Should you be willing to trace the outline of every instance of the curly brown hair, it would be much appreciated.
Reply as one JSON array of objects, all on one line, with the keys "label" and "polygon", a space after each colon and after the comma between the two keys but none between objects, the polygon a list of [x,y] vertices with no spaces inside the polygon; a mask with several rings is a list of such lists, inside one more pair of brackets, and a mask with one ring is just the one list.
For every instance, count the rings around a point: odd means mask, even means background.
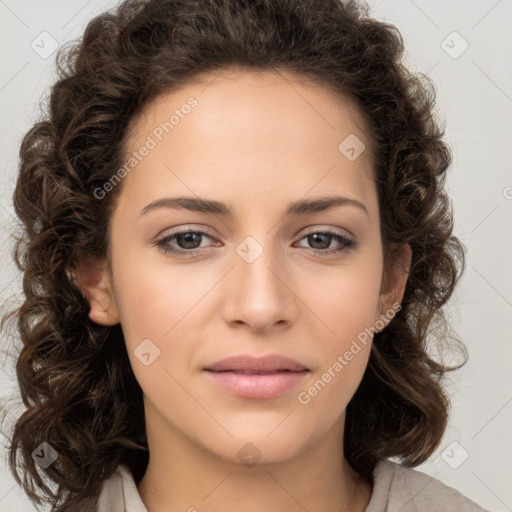
[{"label": "curly brown hair", "polygon": [[[289,71],[320,83],[355,103],[367,122],[374,160],[385,267],[393,266],[392,244],[409,244],[413,254],[401,308],[387,328],[374,336],[369,362],[361,384],[347,408],[344,447],[349,464],[369,481],[377,461],[394,455],[411,467],[425,461],[439,445],[447,423],[449,402],[440,380],[450,368],[432,354],[430,349],[447,344],[461,348],[467,360],[464,344],[451,333],[443,309],[464,269],[464,247],[453,234],[452,206],[443,186],[452,157],[435,112],[435,86],[426,75],[411,72],[402,62],[403,40],[395,26],[372,18],[366,6],[336,0],[129,0],[90,21],[81,40],[69,43],[57,53],[58,76],[41,120],[25,135],[20,148],[20,167],[14,194],[14,208],[22,224],[13,255],[23,274],[24,303],[2,319],[13,318],[23,346],[15,367],[25,411],[16,421],[10,445],[10,468],[34,503],[49,502],[53,511],[92,510],[103,483],[121,462],[127,464],[137,482],[144,474],[148,461],[142,391],[130,367],[121,327],[96,325],[88,316],[90,305],[72,280],[72,270],[109,254],[109,220],[122,183],[100,200],[94,193],[123,165],[127,130],[131,120],[157,95],[187,83],[204,73],[239,65],[248,69]],[[42,473],[30,454],[44,440],[58,452],[58,459]]]}]

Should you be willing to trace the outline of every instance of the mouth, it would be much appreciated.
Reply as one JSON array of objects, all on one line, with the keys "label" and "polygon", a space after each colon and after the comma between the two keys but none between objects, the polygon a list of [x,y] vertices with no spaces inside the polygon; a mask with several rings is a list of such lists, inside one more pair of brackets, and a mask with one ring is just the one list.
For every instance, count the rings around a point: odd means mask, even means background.
[{"label": "mouth", "polygon": [[301,383],[310,372],[309,368],[298,362],[282,356],[273,355],[260,358],[255,358],[251,356],[236,356],[219,361],[203,369],[203,373],[209,381],[225,392],[245,399],[258,400],[277,398],[291,391]]}]

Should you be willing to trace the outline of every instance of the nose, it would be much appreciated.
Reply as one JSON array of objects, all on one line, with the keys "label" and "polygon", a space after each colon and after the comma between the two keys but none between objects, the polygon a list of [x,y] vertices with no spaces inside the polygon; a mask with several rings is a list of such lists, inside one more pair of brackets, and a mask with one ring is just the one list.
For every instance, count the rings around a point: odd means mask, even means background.
[{"label": "nose", "polygon": [[224,321],[232,325],[244,325],[256,332],[262,333],[268,331],[277,326],[281,329],[289,328],[297,316],[297,298],[293,291],[293,283],[290,273],[286,271],[286,266],[281,253],[274,250],[269,246],[265,248],[254,239],[250,237],[239,245],[233,255],[233,267],[226,280],[223,308]]}]

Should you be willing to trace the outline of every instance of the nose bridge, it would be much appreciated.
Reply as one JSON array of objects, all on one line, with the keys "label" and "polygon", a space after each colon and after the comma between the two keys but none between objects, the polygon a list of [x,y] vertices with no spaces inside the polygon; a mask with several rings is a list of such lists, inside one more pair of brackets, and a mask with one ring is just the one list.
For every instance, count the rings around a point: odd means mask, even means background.
[{"label": "nose bridge", "polygon": [[257,238],[251,235],[245,237],[235,248],[238,257],[235,261],[235,274],[242,279],[249,285],[267,293],[277,293],[281,287],[279,275],[282,264],[281,252],[278,246],[273,242],[273,231],[267,232],[263,232]]},{"label": "nose bridge", "polygon": [[260,235],[248,235],[235,247],[236,255],[231,280],[227,311],[231,321],[236,320],[244,322],[260,328],[288,318],[291,312],[289,311],[290,305],[289,288],[285,286],[286,278],[282,269],[286,267],[282,258],[283,254],[278,245],[274,243],[275,231],[260,230]]}]

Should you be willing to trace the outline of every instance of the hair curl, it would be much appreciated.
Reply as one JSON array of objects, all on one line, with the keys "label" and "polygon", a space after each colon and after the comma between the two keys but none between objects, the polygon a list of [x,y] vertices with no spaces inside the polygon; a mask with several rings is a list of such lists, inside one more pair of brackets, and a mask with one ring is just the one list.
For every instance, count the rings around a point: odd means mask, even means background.
[{"label": "hair curl", "polygon": [[[452,233],[453,223],[450,201],[444,190],[445,175],[452,159],[435,114],[435,88],[427,76],[410,72],[402,63],[403,40],[395,26],[370,18],[367,8],[335,0],[130,0],[90,21],[81,40],[67,44],[57,55],[58,75],[42,118],[25,136],[20,147],[20,167],[13,198],[15,210],[23,225],[14,250],[15,261],[23,273],[24,303],[11,314],[23,345],[15,367],[25,411],[16,421],[10,447],[10,468],[33,502],[49,501],[53,511],[92,510],[103,483],[121,462],[127,464],[137,482],[145,472],[149,452],[140,449],[146,444],[142,392],[131,369],[120,326],[99,326],[88,319],[89,305],[73,281],[69,271],[91,260],[107,256],[109,219],[121,184],[100,201],[93,195],[122,165],[128,123],[158,94],[186,84],[202,73],[235,66],[259,70],[287,70],[320,83],[355,102],[367,122],[372,142],[385,265],[393,264],[392,243],[409,243],[413,255],[401,308],[387,328],[374,336],[369,362],[361,384],[347,408],[344,454],[354,469],[369,479],[379,459],[395,456],[411,467],[425,461],[440,443],[447,422],[449,403],[440,381],[449,368],[428,354],[433,327],[442,332],[432,343],[444,343],[449,328],[441,307],[448,301],[464,268],[464,247]],[[44,440],[58,452],[58,459],[44,471],[55,490],[46,485],[30,453]]]}]

